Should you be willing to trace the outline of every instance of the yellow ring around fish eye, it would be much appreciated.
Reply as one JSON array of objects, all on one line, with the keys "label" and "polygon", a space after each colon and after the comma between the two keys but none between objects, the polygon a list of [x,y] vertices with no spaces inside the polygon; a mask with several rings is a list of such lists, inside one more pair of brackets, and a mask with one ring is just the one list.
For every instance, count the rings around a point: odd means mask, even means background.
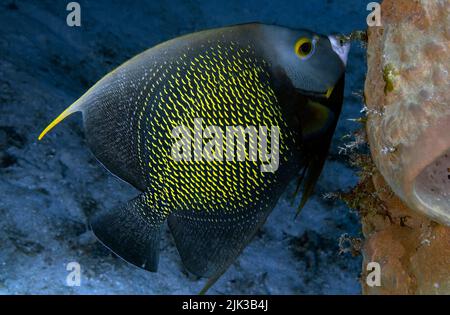
[{"label": "yellow ring around fish eye", "polygon": [[298,40],[295,45],[295,52],[300,59],[304,60],[308,58],[314,53],[315,47],[315,42],[308,38],[305,37]]}]

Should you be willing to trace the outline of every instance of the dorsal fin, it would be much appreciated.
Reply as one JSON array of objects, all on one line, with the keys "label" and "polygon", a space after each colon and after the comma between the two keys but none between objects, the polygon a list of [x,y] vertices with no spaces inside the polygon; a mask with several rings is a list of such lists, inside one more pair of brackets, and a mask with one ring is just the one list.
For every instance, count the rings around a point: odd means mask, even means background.
[{"label": "dorsal fin", "polygon": [[79,104],[79,100],[77,100],[77,101],[64,110],[61,114],[50,123],[40,134],[38,138],[38,140],[40,140],[52,129],[59,123],[71,114],[80,110],[78,104]]}]

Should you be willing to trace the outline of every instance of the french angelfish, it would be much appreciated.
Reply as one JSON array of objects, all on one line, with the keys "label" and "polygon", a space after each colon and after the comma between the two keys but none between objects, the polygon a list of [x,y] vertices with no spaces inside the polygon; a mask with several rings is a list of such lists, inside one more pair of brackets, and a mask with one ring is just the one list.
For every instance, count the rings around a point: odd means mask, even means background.
[{"label": "french angelfish", "polygon": [[[97,214],[90,223],[96,237],[108,248],[128,262],[150,271],[157,271],[161,226],[167,220],[178,251],[187,270],[198,276],[210,277],[205,289],[212,285],[237,257],[269,215],[289,182],[297,177],[303,188],[300,209],[311,194],[322,169],[342,106],[345,68],[349,46],[334,36],[325,36],[305,30],[296,30],[278,26],[253,23],[197,32],[173,39],[146,50],[109,73],[57,117],[40,135],[39,140],[57,124],[72,113],[82,111],[87,144],[95,156],[108,170],[140,191],[139,195],[122,206]],[[270,169],[268,162],[249,153],[252,145],[260,151],[265,148],[266,157],[278,147],[278,165]],[[216,136],[221,128],[224,132],[228,126],[240,131],[229,138]],[[174,158],[174,145],[178,140],[183,144],[178,152],[181,159]],[[194,139],[200,123],[202,127],[200,143]],[[225,158],[227,152],[236,153],[233,159]],[[278,138],[272,131],[274,126],[278,128]],[[190,132],[182,137],[180,133],[173,130]],[[242,130],[236,126],[256,128]],[[255,136],[251,130],[262,131]]]}]

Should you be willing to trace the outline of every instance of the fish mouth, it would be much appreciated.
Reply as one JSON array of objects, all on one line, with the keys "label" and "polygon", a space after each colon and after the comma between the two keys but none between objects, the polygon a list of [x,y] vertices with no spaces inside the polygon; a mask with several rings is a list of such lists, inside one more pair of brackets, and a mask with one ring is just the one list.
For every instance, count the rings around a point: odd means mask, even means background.
[{"label": "fish mouth", "polygon": [[332,36],[328,36],[329,39],[333,50],[339,57],[345,66],[347,65],[348,55],[351,46],[350,42],[345,42],[338,36],[330,35]]}]

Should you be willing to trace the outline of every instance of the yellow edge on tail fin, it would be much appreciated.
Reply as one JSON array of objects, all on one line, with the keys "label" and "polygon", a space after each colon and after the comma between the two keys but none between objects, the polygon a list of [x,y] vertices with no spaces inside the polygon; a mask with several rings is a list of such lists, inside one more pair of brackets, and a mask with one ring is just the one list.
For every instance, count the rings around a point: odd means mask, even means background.
[{"label": "yellow edge on tail fin", "polygon": [[54,127],[68,116],[75,112],[79,111],[78,110],[75,105],[79,102],[77,100],[75,103],[71,105],[66,109],[55,119],[41,132],[38,138],[38,140],[40,140]]}]

